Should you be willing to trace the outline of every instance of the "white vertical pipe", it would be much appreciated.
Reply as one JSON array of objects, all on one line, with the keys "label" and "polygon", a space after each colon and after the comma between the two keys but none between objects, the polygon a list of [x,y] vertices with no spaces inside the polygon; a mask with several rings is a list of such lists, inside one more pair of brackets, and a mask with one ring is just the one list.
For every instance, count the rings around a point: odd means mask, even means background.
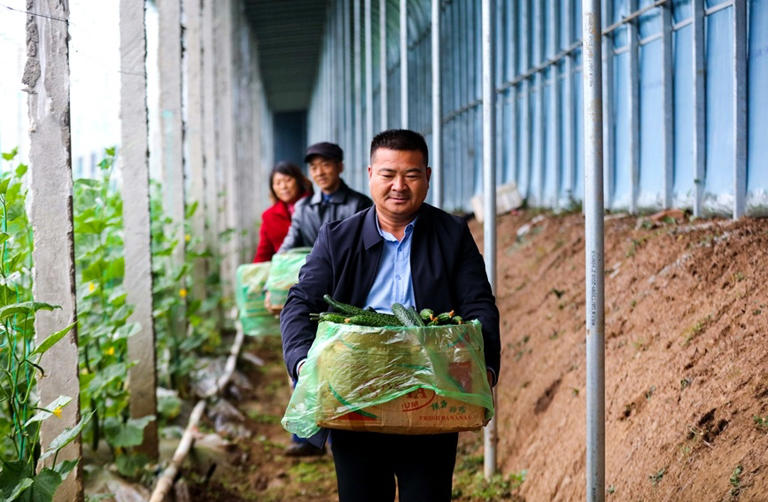
[{"label": "white vertical pipe", "polygon": [[[555,192],[550,200],[554,207],[558,207],[560,198],[559,195],[562,187],[561,168],[560,170],[561,160],[560,156],[561,148],[561,142],[560,125],[561,117],[559,89],[559,63],[554,63],[551,67],[552,83],[550,105],[552,110],[553,122],[549,124],[552,132],[551,137],[553,138],[551,143],[552,155],[554,159],[555,170],[554,174],[555,178]],[[551,13],[550,32],[553,56],[559,52],[560,40],[560,2],[557,0],[550,0]]]},{"label": "white vertical pipe", "polygon": [[[607,118],[603,122],[603,141],[604,197],[607,202],[606,206],[610,208],[613,203],[612,199],[614,191],[615,171],[614,140],[615,136],[614,121],[612,120],[614,107],[614,55],[613,32],[603,37],[606,47],[603,53],[603,116]],[[608,23],[613,21],[613,2],[604,2],[604,16]]]},{"label": "white vertical pipe", "polygon": [[733,218],[738,220],[745,212],[747,152],[747,53],[746,41],[747,31],[747,9],[746,0],[734,0],[733,31],[734,40],[733,49],[733,58],[734,70],[733,77],[734,101],[733,105],[734,121],[734,197]]},{"label": "white vertical pipe", "polygon": [[[544,69],[540,68],[536,73],[535,79],[538,90],[536,105],[535,116],[539,118],[536,130],[534,134],[538,137],[538,162],[535,167],[538,184],[538,189],[536,205],[540,207],[545,207],[545,177],[546,169],[545,165],[546,149],[546,130],[545,107],[545,78]],[[534,25],[533,30],[534,36],[538,44],[538,53],[534,59],[534,64],[541,65],[545,60],[545,41],[544,34],[545,30],[544,26],[546,14],[544,11],[545,7],[545,2],[541,0],[538,4],[538,16],[533,21]]]},{"label": "white vertical pipe", "polygon": [[693,0],[693,48],[694,110],[694,129],[693,133],[694,149],[693,153],[694,165],[694,184],[695,196],[693,212],[695,216],[702,216],[702,202],[704,190],[705,162],[705,132],[706,108],[705,83],[704,22],[704,0]]},{"label": "white vertical pipe", "polygon": [[400,62],[400,73],[401,91],[400,95],[401,107],[401,126],[404,130],[408,128],[408,39],[407,12],[407,0],[400,0],[399,19]]},{"label": "white vertical pipe", "polygon": [[431,5],[431,57],[432,87],[432,139],[433,143],[432,150],[432,180],[433,202],[436,207],[442,207],[443,195],[442,178],[443,174],[442,157],[442,126],[441,77],[440,64],[441,60],[440,41],[440,6],[441,0],[432,0]]},{"label": "white vertical pipe", "polygon": [[604,339],[604,263],[603,220],[602,97],[601,25],[600,0],[583,0],[582,4],[584,113],[585,153],[585,248],[586,282],[586,362],[587,394],[586,467],[587,501],[600,502],[604,501],[605,467]]},{"label": "white vertical pipe", "polygon": [[388,66],[387,61],[388,57],[387,44],[387,17],[386,10],[387,0],[379,0],[380,10],[379,8],[380,48],[380,110],[381,130],[386,130],[388,126]]},{"label": "white vertical pipe", "polygon": [[354,91],[353,99],[354,107],[353,135],[354,139],[353,151],[354,153],[350,167],[351,178],[354,182],[357,189],[362,189],[363,177],[363,163],[363,140],[364,124],[362,118],[363,103],[362,88],[362,76],[363,78],[361,51],[361,28],[360,24],[361,16],[361,5],[360,1],[356,0],[353,4],[352,14],[353,18],[352,22],[353,32],[353,64],[352,69],[353,73]]},{"label": "white vertical pipe", "polygon": [[[352,46],[350,20],[351,22],[351,9],[350,0],[342,0],[342,12],[341,16],[342,38],[341,55],[342,53],[344,72],[344,85],[343,94],[344,114],[341,135],[344,142],[341,147],[346,151],[345,162],[354,170],[356,146],[354,131],[355,127],[353,116],[354,97],[353,92],[353,54],[354,50]],[[351,181],[354,185],[354,173],[350,171]]]},{"label": "white vertical pipe", "polygon": [[[364,8],[364,12],[365,62],[365,100],[366,104],[365,123],[365,144],[371,141],[373,136],[373,68],[372,25],[371,21],[372,13],[372,0],[365,0]],[[367,158],[367,149],[363,146],[363,156],[364,162]]]},{"label": "white vertical pipe", "polygon": [[[576,182],[576,163],[575,152],[574,123],[573,75],[574,71],[574,60],[573,51],[566,56],[564,83],[565,86],[563,111],[564,123],[563,131],[564,139],[564,171],[567,177],[566,185],[569,196],[568,204],[571,205],[578,197],[575,192]],[[573,23],[574,12],[572,0],[566,0],[567,10],[565,15],[568,20],[566,31],[566,46],[570,46],[574,42]]]},{"label": "white vertical pipe", "polygon": [[[639,103],[638,53],[638,33],[637,18],[627,24],[629,39],[629,101],[630,123],[630,184],[631,188],[630,205],[630,214],[636,214],[638,209],[637,205],[639,188],[639,142],[640,138]],[[629,11],[634,13],[637,9],[637,0],[629,0]]]},{"label": "white vertical pipe", "polygon": [[[492,290],[495,295],[496,287],[496,208],[495,146],[496,107],[495,102],[496,96],[494,82],[493,52],[494,0],[483,0],[481,25],[482,35],[482,90],[483,134],[482,142],[483,148],[483,192],[484,221],[483,228],[486,271]],[[484,430],[484,474],[486,479],[490,479],[496,471],[497,418],[495,414]]]},{"label": "white vertical pipe", "polygon": [[671,4],[661,5],[662,17],[662,46],[663,96],[664,113],[663,117],[664,165],[664,208],[672,207],[674,156],[674,114],[673,91],[673,57],[672,52],[673,44],[672,35]]}]

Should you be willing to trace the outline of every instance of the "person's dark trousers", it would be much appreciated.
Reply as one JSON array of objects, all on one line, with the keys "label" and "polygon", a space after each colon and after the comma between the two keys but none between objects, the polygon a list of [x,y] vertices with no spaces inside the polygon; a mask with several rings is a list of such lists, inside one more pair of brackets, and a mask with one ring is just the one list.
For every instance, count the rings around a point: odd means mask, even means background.
[{"label": "person's dark trousers", "polygon": [[330,431],[332,451],[336,470],[340,502],[394,502],[396,478],[400,502],[450,502],[452,492],[452,480],[458,440],[458,433],[430,435],[399,435],[335,430]]}]

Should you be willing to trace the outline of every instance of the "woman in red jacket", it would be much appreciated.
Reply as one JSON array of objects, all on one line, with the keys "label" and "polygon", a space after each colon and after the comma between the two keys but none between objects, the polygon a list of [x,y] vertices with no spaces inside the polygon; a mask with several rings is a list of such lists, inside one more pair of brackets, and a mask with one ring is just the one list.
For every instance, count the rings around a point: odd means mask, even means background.
[{"label": "woman in red jacket", "polygon": [[279,162],[273,169],[270,176],[270,188],[272,199],[276,202],[262,213],[262,222],[259,234],[259,242],[254,259],[254,263],[269,261],[280,247],[289,229],[295,203],[301,198],[312,194],[311,185],[297,166],[289,162]]}]

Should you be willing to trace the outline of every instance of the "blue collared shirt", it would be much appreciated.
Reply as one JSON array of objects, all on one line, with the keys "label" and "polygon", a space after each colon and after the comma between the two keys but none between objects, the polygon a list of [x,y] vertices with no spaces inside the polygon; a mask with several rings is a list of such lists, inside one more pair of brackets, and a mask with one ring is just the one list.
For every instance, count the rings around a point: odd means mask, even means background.
[{"label": "blue collared shirt", "polygon": [[391,312],[392,303],[399,303],[407,307],[416,305],[411,274],[410,256],[413,230],[416,218],[406,226],[404,236],[400,242],[392,234],[381,229],[377,217],[375,217],[377,231],[383,238],[383,250],[375,280],[366,300],[366,307],[371,307],[379,312]]}]

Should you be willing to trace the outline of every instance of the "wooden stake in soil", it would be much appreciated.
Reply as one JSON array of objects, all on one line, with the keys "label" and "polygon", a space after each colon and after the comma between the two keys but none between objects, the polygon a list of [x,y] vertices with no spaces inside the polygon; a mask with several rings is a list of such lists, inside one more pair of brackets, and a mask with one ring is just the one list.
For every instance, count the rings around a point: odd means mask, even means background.
[{"label": "wooden stake in soil", "polygon": [[150,499],[150,502],[162,502],[172,488],[184,460],[193,446],[198,425],[206,406],[206,398],[216,395],[222,391],[229,381],[235,369],[237,358],[244,340],[244,332],[238,322],[238,330],[222,375],[221,375],[215,388],[196,404],[190,416],[186,429],[169,465],[164,471],[160,477]]}]

